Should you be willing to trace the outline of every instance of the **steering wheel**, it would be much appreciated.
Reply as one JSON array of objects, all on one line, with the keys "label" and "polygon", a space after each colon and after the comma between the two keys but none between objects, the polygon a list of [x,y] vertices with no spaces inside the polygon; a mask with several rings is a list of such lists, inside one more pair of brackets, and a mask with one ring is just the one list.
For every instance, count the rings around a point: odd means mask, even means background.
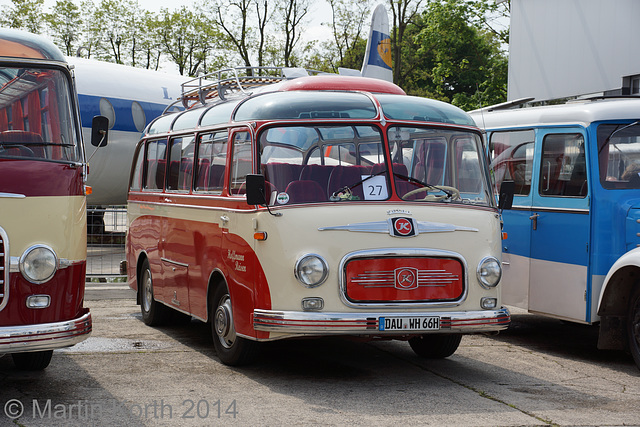
[{"label": "steering wheel", "polygon": [[11,145],[0,147],[0,152],[4,152],[5,155],[15,156],[14,151],[15,149],[19,152],[18,156],[35,157],[35,154],[32,149],[24,145]]},{"label": "steering wheel", "polygon": [[460,193],[458,189],[454,187],[440,185],[440,186],[423,187],[412,190],[402,196],[402,200],[408,200],[407,198],[418,193],[423,192],[427,193],[425,196],[423,199],[417,199],[424,201],[440,201],[450,196],[448,194],[434,195],[429,195],[428,193],[433,192],[440,191],[447,192],[451,193],[451,198],[456,199],[460,198]]}]

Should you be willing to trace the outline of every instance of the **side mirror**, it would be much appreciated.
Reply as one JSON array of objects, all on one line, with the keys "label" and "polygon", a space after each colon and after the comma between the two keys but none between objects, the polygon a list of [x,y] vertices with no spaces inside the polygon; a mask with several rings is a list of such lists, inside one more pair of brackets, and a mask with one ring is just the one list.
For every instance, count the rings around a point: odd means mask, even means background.
[{"label": "side mirror", "polygon": [[107,145],[107,141],[109,125],[109,121],[107,117],[103,116],[94,116],[92,121],[91,140],[91,144],[96,147],[103,147]]},{"label": "side mirror", "polygon": [[512,207],[515,190],[515,185],[514,181],[503,181],[500,186],[499,195],[498,206],[500,210],[508,210]]},{"label": "side mirror", "polygon": [[247,204],[252,205],[266,205],[265,188],[265,179],[264,175],[258,174],[248,174],[246,177],[246,196]]}]

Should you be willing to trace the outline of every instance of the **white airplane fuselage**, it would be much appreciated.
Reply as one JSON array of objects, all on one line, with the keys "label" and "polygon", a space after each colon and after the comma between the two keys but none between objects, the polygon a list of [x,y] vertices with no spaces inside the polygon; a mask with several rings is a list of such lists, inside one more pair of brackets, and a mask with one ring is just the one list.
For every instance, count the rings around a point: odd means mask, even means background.
[{"label": "white airplane fuselage", "polygon": [[[92,187],[92,194],[87,197],[87,204],[92,205],[125,205],[134,148],[147,124],[162,113],[166,107],[176,101],[181,93],[181,83],[190,79],[184,76],[74,57],[67,57],[68,62],[75,67],[76,81],[83,136],[87,157],[93,156],[89,164],[88,185]],[[91,134],[91,125],[93,117],[99,115],[106,116],[109,120],[108,145],[97,150],[89,143]]]}]

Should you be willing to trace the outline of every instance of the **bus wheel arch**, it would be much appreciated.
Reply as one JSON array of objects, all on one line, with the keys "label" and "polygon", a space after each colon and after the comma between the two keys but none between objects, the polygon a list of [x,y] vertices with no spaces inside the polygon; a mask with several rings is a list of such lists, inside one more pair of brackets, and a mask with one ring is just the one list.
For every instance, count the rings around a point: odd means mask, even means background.
[{"label": "bus wheel arch", "polygon": [[208,292],[208,317],[212,335],[214,347],[219,358],[224,365],[237,366],[244,365],[253,361],[255,357],[258,343],[254,341],[241,337],[236,334],[233,318],[233,313],[230,295],[227,284],[223,277],[220,273],[214,273],[211,277]]},{"label": "bus wheel arch", "polygon": [[599,333],[598,344],[598,349],[619,350],[624,350],[628,345],[627,337],[628,321],[627,317],[630,309],[631,298],[640,286],[640,267],[633,265],[628,265],[613,273],[604,284],[604,288],[597,313],[601,317]]}]

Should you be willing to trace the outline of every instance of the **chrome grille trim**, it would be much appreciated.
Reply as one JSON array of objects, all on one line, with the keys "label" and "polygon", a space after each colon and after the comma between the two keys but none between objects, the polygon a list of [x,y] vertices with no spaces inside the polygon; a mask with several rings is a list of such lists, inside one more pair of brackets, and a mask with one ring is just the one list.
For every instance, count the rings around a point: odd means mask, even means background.
[{"label": "chrome grille trim", "polygon": [[0,312],[7,306],[9,297],[9,264],[10,260],[9,243],[8,235],[2,227],[0,227],[0,266],[1,270],[0,287]]},{"label": "chrome grille trim", "polygon": [[[466,261],[462,255],[456,252],[442,250],[415,248],[383,248],[380,249],[357,251],[346,254],[341,260],[339,268],[339,276],[340,297],[342,302],[347,306],[353,308],[371,309],[390,308],[432,308],[455,307],[460,305],[466,299],[468,292],[468,267]],[[441,301],[433,302],[392,302],[358,303],[351,301],[347,298],[347,283],[346,266],[348,262],[355,259],[368,258],[388,258],[390,257],[414,257],[437,258],[453,258],[457,260],[462,264],[463,270],[463,290],[459,300],[443,302]]]}]

